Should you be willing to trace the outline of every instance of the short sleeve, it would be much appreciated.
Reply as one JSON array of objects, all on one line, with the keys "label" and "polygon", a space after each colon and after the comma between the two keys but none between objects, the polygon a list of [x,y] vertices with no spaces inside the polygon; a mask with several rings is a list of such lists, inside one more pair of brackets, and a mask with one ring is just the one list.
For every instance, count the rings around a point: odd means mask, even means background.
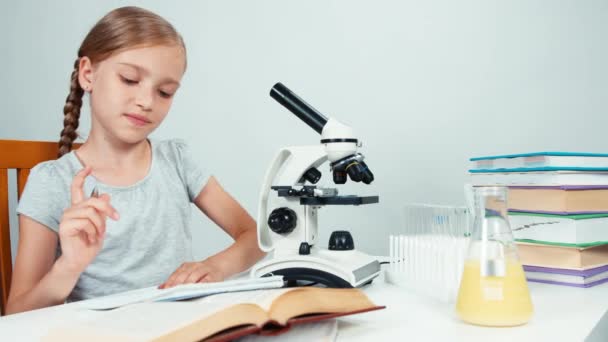
[{"label": "short sleeve", "polygon": [[36,221],[46,226],[56,232],[59,232],[59,225],[65,204],[68,200],[67,190],[63,186],[55,168],[50,162],[44,162],[36,166],[31,170],[23,192],[18,202],[17,211],[18,214],[27,216]]},{"label": "short sleeve", "polygon": [[184,141],[178,140],[174,140],[178,155],[179,171],[187,189],[190,201],[193,202],[195,198],[199,195],[211,176],[209,172],[202,167],[200,165],[193,157],[190,149]]}]

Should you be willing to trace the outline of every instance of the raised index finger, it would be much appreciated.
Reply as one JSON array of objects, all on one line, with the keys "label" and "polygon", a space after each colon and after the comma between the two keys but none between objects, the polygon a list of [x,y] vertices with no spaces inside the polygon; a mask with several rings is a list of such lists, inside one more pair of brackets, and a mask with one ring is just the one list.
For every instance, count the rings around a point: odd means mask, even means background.
[{"label": "raised index finger", "polygon": [[91,167],[87,166],[78,172],[75,176],[72,182],[71,187],[71,204],[75,204],[79,203],[84,200],[84,193],[83,188],[85,179],[91,172]]}]

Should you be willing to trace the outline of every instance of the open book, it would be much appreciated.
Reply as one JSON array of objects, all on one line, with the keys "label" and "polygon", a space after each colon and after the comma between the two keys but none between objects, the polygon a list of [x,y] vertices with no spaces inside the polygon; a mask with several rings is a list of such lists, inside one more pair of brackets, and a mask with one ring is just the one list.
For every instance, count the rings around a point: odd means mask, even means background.
[{"label": "open book", "polygon": [[226,341],[254,333],[265,334],[278,334],[288,330],[293,325],[385,308],[376,305],[360,290],[355,288],[341,289],[309,287],[292,288],[226,293],[201,298],[196,300],[177,302],[146,302],[126,306],[113,310],[101,312],[52,331],[45,337],[45,341],[198,341]]}]

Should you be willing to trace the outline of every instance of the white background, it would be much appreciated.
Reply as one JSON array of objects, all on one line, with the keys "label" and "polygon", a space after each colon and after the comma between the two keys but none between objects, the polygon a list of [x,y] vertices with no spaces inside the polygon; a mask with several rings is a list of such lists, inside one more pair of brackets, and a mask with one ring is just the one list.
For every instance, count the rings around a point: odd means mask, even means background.
[{"label": "white background", "polygon": [[[468,158],[475,156],[553,150],[608,152],[605,130],[608,122],[608,1],[513,0],[341,1],[244,1],[27,1],[5,1],[0,4],[0,30],[2,34],[0,139],[57,140],[62,126],[62,110],[77,49],[88,31],[109,9],[134,3],[154,11],[171,21],[184,37],[188,51],[188,69],[169,116],[154,136],[158,138],[183,138],[191,145],[196,157],[255,218],[262,178],[275,152],[282,146],[316,144],[320,136],[267,95],[273,84],[280,81],[320,111],[354,127],[364,144],[362,151],[377,180],[371,186],[346,184],[338,189],[344,194],[379,194],[380,204],[357,207],[326,207],[319,212],[323,245],[333,229],[349,229],[354,235],[356,247],[372,254],[387,254],[388,233],[398,232],[403,223],[403,204],[410,202],[464,204],[463,185],[466,181]],[[195,252],[201,258],[221,250],[230,240],[198,211],[193,217]],[[89,111],[85,108],[82,115],[80,135],[86,137],[89,126]],[[324,178],[330,186],[328,166],[323,165]]]}]

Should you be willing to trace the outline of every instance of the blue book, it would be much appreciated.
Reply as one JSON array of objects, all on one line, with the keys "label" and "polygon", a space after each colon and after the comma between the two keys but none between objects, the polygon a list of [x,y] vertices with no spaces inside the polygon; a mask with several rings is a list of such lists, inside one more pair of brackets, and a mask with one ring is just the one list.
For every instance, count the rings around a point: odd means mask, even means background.
[{"label": "blue book", "polygon": [[471,158],[470,173],[503,172],[558,171],[608,171],[608,154],[594,153],[570,152],[534,152],[532,153],[501,155]]}]

